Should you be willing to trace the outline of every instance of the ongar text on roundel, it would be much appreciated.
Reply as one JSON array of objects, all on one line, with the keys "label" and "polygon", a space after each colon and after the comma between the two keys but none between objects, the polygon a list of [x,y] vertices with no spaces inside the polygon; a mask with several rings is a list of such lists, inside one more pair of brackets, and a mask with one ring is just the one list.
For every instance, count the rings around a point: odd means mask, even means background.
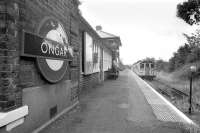
[{"label": "ongar text on roundel", "polygon": [[41,24],[38,29],[39,29],[37,35],[31,33],[25,32],[24,33],[24,42],[22,55],[25,56],[32,57],[36,57],[38,67],[39,67],[41,73],[46,80],[52,83],[55,83],[61,80],[64,76],[68,66],[68,61],[73,59],[73,50],[71,46],[69,44],[67,35],[61,23],[58,21],[54,19],[50,18],[43,20]]}]

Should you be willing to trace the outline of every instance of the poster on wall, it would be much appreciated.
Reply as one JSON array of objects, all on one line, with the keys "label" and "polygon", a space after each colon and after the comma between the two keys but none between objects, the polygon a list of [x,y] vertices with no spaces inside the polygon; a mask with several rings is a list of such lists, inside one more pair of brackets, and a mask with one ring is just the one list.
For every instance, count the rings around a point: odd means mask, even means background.
[{"label": "poster on wall", "polygon": [[91,36],[86,32],[85,33],[85,64],[84,62],[85,66],[85,74],[89,74],[93,73],[93,40]]},{"label": "poster on wall", "polygon": [[99,51],[100,47],[99,47],[97,42],[96,41],[93,45],[93,72],[95,73],[96,72],[100,72],[100,52]]},{"label": "poster on wall", "polygon": [[107,70],[111,69],[112,65],[112,58],[111,54],[110,54],[106,51],[104,49],[103,54],[103,70],[105,71],[109,71]]}]

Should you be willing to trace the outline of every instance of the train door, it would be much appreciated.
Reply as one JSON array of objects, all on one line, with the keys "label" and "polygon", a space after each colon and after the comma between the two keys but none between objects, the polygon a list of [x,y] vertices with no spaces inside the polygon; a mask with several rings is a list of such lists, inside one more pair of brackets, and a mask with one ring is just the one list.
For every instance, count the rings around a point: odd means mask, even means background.
[{"label": "train door", "polygon": [[151,65],[151,75],[154,75],[154,63],[151,63],[150,67]]},{"label": "train door", "polygon": [[146,67],[145,68],[145,75],[150,75],[150,66],[151,68],[150,63],[145,63]]},{"label": "train door", "polygon": [[140,75],[144,75],[145,73],[144,72],[145,68],[145,64],[144,63],[140,63],[139,68],[138,74]]}]

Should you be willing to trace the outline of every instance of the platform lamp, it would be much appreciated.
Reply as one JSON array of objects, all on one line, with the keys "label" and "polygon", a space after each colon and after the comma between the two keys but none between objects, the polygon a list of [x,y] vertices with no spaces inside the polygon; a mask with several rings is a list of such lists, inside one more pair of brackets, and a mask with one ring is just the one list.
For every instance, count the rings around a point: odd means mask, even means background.
[{"label": "platform lamp", "polygon": [[192,82],[194,73],[197,71],[197,67],[195,66],[190,66],[190,73],[191,71],[190,80],[190,89],[189,102],[189,114],[191,114],[192,108]]}]

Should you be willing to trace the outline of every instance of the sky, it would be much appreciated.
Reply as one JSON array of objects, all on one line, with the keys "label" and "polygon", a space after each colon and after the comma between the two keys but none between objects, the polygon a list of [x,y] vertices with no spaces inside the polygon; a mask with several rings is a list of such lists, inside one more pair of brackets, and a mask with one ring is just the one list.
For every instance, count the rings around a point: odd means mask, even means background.
[{"label": "sky", "polygon": [[80,0],[82,4],[79,7],[84,18],[89,22],[91,26],[95,29],[95,26],[100,25],[102,26],[102,30],[106,32],[111,33],[120,37],[122,43],[122,47],[120,49],[120,57],[124,64],[132,64],[137,61],[143,59],[147,57],[152,57],[156,59],[162,59],[168,61],[171,56],[172,58],[174,51],[175,53],[179,46],[183,45],[186,41],[182,34],[185,33],[190,34],[188,33],[194,32],[194,28],[187,24],[182,20],[176,17],[176,8],[177,4],[183,2],[183,0]]}]

